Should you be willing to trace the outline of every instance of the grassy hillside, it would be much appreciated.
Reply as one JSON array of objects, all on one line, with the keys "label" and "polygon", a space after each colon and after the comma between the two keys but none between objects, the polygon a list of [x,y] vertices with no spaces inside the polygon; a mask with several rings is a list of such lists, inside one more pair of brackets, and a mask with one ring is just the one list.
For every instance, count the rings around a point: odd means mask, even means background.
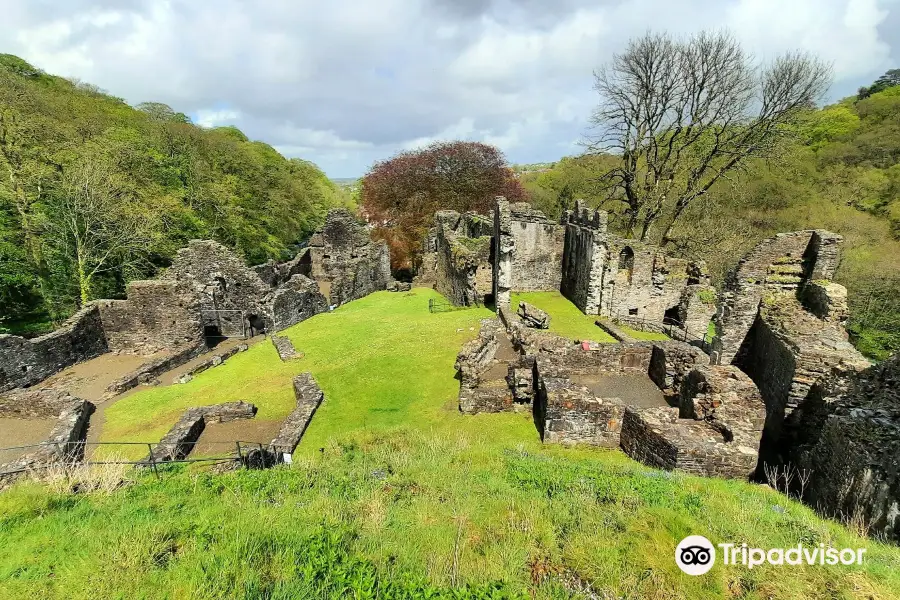
[{"label": "grassy hillside", "polygon": [[[117,490],[74,493],[27,483],[0,494],[0,598],[189,598],[193,599],[396,598],[817,598],[894,598],[900,595],[900,550],[865,539],[765,487],[736,482],[683,476],[644,468],[616,450],[543,446],[528,413],[463,416],[457,410],[453,361],[459,347],[489,312],[478,308],[430,315],[426,302],[435,292],[418,288],[409,294],[378,293],[292,327],[287,333],[306,358],[282,365],[267,341],[182,385],[144,391],[124,399],[111,427],[147,439],[182,406],[240,398],[259,403],[261,418],[284,414],[290,374],[310,369],[327,395],[291,466],[213,476],[202,469],[173,468],[158,480],[151,474],[131,474],[132,484]],[[715,567],[706,576],[690,577],[678,570],[673,559],[675,544],[688,534],[764,547],[824,544],[868,548],[862,567]],[[561,323],[572,306],[543,303]]]},{"label": "grassy hillside", "polygon": [[15,56],[0,54],[0,330],[27,333],[52,326],[91,298],[120,297],[128,280],[154,275],[190,238],[213,238],[231,247],[252,263],[289,256],[296,245],[321,223],[329,206],[352,202],[313,163],[298,159],[286,159],[268,144],[250,140],[235,127],[202,128],[191,124],[187,116],[161,103],[143,103],[133,107],[89,84],[47,74]]}]

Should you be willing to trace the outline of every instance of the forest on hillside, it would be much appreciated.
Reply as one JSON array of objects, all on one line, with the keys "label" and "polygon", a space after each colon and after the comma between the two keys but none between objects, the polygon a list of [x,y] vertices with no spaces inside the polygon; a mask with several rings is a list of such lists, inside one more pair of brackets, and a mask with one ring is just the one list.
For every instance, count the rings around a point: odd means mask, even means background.
[{"label": "forest on hillside", "polygon": [[25,333],[48,330],[92,298],[122,297],[126,282],[155,275],[190,238],[213,238],[236,250],[250,263],[285,257],[323,221],[327,208],[344,202],[350,193],[338,189],[312,162],[285,158],[266,143],[251,141],[235,127],[200,128],[186,116],[161,103],[144,103],[133,107],[90,84],[49,75],[12,54],[0,56],[0,330]]},{"label": "forest on hillside", "polygon": [[[686,257],[706,259],[718,284],[741,256],[761,240],[778,232],[823,227],[845,236],[843,259],[835,279],[849,289],[851,310],[850,333],[860,350],[877,359],[900,350],[900,84],[886,76],[857,95],[817,110],[808,110],[791,143],[775,161],[756,160],[715,184],[679,221],[668,244],[669,250]],[[554,218],[573,206],[575,198],[583,198],[589,206],[610,210],[612,227],[624,232],[626,207],[621,197],[603,185],[603,174],[618,166],[620,158],[604,153],[565,158],[551,166],[521,167],[516,170],[532,204]],[[650,241],[659,241],[659,232],[651,232]]]}]

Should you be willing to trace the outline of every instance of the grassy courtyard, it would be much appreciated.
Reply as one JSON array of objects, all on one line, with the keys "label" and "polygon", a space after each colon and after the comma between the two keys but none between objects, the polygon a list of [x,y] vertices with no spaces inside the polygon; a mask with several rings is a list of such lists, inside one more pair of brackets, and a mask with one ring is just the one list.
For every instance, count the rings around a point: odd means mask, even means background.
[{"label": "grassy courtyard", "polygon": [[[158,480],[150,474],[129,474],[134,483],[110,492],[65,493],[31,482],[0,494],[0,598],[189,598],[193,599],[396,598],[578,598],[746,598],[895,598],[900,596],[900,549],[866,539],[767,488],[744,483],[683,476],[648,469],[615,450],[542,446],[528,414],[462,416],[456,409],[455,354],[490,311],[478,308],[430,315],[426,306],[432,290],[417,289],[407,294],[378,293],[292,327],[287,333],[306,357],[282,364],[268,341],[183,385],[145,390],[117,403],[104,435],[159,437],[185,406],[241,399],[259,404],[259,418],[280,419],[291,409],[290,376],[308,369],[327,393],[292,466],[219,475],[175,465]],[[719,565],[698,578],[682,574],[673,561],[675,544],[690,533],[764,548],[819,544],[868,549],[863,566],[744,567]],[[582,328],[565,305],[522,296],[544,309],[574,338],[600,329]]]}]

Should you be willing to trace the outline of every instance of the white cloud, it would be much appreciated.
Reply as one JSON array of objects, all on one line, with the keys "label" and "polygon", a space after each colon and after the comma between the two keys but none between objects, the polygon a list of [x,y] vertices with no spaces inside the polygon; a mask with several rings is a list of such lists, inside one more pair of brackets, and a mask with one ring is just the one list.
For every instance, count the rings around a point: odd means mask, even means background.
[{"label": "white cloud", "polygon": [[313,160],[334,177],[359,175],[375,160],[440,139],[475,139],[497,144],[517,163],[557,159],[560,153],[578,151],[572,144],[583,132],[593,104],[592,72],[631,38],[654,28],[681,34],[726,26],[761,59],[795,47],[812,51],[835,63],[836,84],[831,97],[845,96],[895,64],[900,37],[897,0],[607,0],[557,0],[552,9],[537,0],[428,0],[424,2],[349,0],[327,3],[310,0],[273,0],[253,6],[239,0],[68,0],[62,3],[1,1],[5,27],[0,29],[0,47],[48,71],[93,83],[130,102],[161,101],[209,126],[231,124],[289,154]]},{"label": "white cloud", "polygon": [[203,127],[214,127],[233,124],[241,117],[240,112],[232,109],[199,109],[196,114],[195,123]]}]

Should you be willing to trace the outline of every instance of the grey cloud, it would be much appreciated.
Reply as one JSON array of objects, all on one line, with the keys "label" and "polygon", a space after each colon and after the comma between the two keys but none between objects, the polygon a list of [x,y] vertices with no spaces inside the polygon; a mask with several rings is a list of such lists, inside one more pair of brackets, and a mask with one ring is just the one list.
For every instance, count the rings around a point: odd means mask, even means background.
[{"label": "grey cloud", "polygon": [[[90,81],[133,103],[148,100],[167,102],[180,111],[193,114],[225,108],[240,115],[233,123],[253,137],[316,162],[332,176],[359,176],[371,163],[413,143],[447,135],[496,140],[511,159],[518,162],[544,161],[577,151],[572,145],[582,134],[592,105],[591,73],[629,38],[655,27],[683,33],[705,28],[728,25],[756,51],[768,52],[799,46],[853,57],[844,64],[845,75],[832,92],[841,95],[869,82],[890,63],[878,38],[897,56],[900,14],[895,5],[880,4],[881,9],[893,9],[880,24],[866,11],[849,26],[845,17],[851,0],[793,0],[789,5],[775,0],[697,0],[681,3],[659,0],[435,0],[417,5],[401,0],[323,2],[282,0],[253,4],[232,0],[184,0],[171,2],[94,0],[0,2],[0,12],[11,25],[0,30],[0,50],[15,53],[49,71]],[[853,0],[854,10],[873,6],[877,0]],[[842,40],[843,48],[830,48],[832,38]],[[777,23],[770,18],[775,8],[782,17]]]}]

